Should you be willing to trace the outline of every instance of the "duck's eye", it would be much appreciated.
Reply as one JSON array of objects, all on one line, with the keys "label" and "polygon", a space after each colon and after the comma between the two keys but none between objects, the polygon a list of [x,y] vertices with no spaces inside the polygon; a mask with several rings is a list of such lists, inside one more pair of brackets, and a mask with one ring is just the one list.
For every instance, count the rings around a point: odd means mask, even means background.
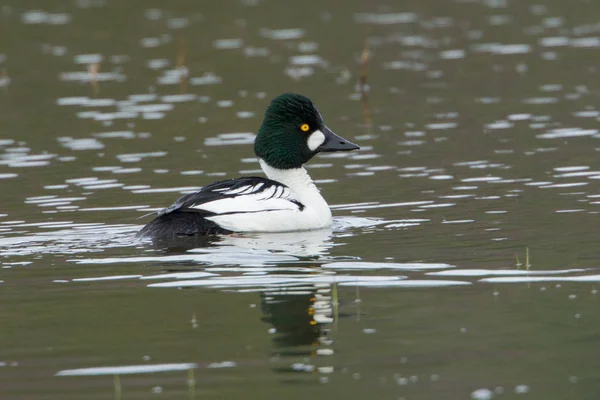
[{"label": "duck's eye", "polygon": [[309,125],[305,123],[300,126],[300,129],[304,132],[310,131],[308,130],[310,129]]}]

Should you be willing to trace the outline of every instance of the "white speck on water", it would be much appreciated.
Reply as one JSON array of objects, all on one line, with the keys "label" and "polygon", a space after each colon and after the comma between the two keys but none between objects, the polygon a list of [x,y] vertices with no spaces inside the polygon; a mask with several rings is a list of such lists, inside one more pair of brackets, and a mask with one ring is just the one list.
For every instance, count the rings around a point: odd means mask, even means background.
[{"label": "white speck on water", "polygon": [[455,122],[447,122],[445,123],[434,123],[428,124],[427,123],[426,128],[433,130],[440,130],[456,128],[458,124]]},{"label": "white speck on water", "polygon": [[218,76],[217,76],[213,73],[205,73],[203,76],[199,77],[192,77],[189,81],[191,85],[208,85],[219,84],[222,82],[222,78]]},{"label": "white speck on water", "polygon": [[135,138],[135,134],[131,131],[114,131],[112,132],[108,132],[96,133],[92,135],[99,138],[116,138],[131,139]]},{"label": "white speck on water", "polygon": [[296,80],[300,79],[300,78],[312,76],[314,72],[314,68],[310,66],[304,66],[300,67],[288,67],[285,69],[285,73],[292,78]]},{"label": "white speck on water", "polygon": [[236,145],[248,144],[252,144],[255,138],[255,134],[250,132],[246,133],[229,133],[219,134],[215,137],[205,139],[204,144],[206,146]]},{"label": "white speck on water", "polygon": [[181,171],[180,174],[183,175],[200,175],[204,173],[204,171],[202,170],[191,170],[187,171]]},{"label": "white speck on water", "polygon": [[103,60],[103,55],[99,54],[80,54],[74,56],[74,62],[77,64],[90,64],[101,63]]},{"label": "white speck on water", "polygon": [[270,51],[268,48],[262,47],[247,47],[243,49],[244,53],[247,57],[265,57],[269,55],[270,55]]},{"label": "white speck on water", "polygon": [[315,370],[315,366],[310,364],[300,363],[295,363],[291,365],[292,370],[299,372],[312,372]]},{"label": "white speck on water", "polygon": [[352,378],[356,380],[361,379],[361,374],[359,373],[355,373],[351,376],[354,377]]},{"label": "white speck on water", "polygon": [[242,119],[251,118],[255,116],[255,114],[254,112],[246,111],[240,111],[236,113],[236,115],[237,117]]},{"label": "white speck on water", "polygon": [[149,113],[143,113],[142,116],[143,119],[153,120],[162,119],[165,117],[165,113],[153,112]]},{"label": "white speck on water", "polygon": [[497,45],[493,46],[493,52],[497,54],[525,54],[531,52],[531,46],[528,44],[509,44],[507,45]]},{"label": "white speck on water", "polygon": [[454,224],[471,223],[476,221],[474,220],[455,220],[447,221],[449,220],[445,220],[441,222],[444,224]]},{"label": "white speck on water", "polygon": [[193,363],[183,363],[181,364],[167,364],[145,365],[118,366],[85,368],[68,370],[62,370],[55,374],[57,376],[87,376],[110,375],[137,374],[177,371],[183,371],[197,368],[197,364]]},{"label": "white speck on water", "polygon": [[581,314],[578,313],[573,316],[577,319],[580,319],[581,318]]},{"label": "white speck on water", "polygon": [[160,46],[162,42],[160,38],[153,37],[150,37],[146,38],[142,38],[140,42],[141,46],[147,48],[152,48]]},{"label": "white speck on water", "polygon": [[465,182],[491,182],[501,180],[503,179],[501,177],[489,176],[483,176],[485,177],[481,177],[465,178],[460,181],[467,183]]},{"label": "white speck on water", "polygon": [[426,275],[433,276],[458,276],[462,277],[473,276],[491,276],[500,275],[519,276],[542,275],[557,275],[585,272],[587,269],[575,269],[553,270],[532,270],[500,269],[453,269],[451,270],[425,273]]},{"label": "white speck on water", "polygon": [[569,380],[569,383],[574,384],[578,382],[578,378],[575,376],[570,376],[568,380]]},{"label": "white speck on water", "polygon": [[207,368],[215,369],[226,368],[232,368],[237,366],[237,363],[232,361],[223,361],[221,362],[217,362],[211,363],[207,365]]},{"label": "white speck on water", "polygon": [[590,136],[594,135],[598,133],[597,129],[568,128],[560,128],[558,129],[553,129],[547,133],[536,135],[537,138],[546,139],[550,139],[571,137]]},{"label": "white speck on water", "polygon": [[188,26],[190,22],[188,18],[184,17],[180,17],[176,18],[169,18],[167,21],[167,27],[170,29],[180,29]]},{"label": "white speck on water", "polygon": [[530,119],[532,115],[530,114],[520,113],[522,114],[512,114],[508,116],[508,119],[512,121],[518,121]]},{"label": "white speck on water", "polygon": [[582,38],[570,39],[569,44],[573,47],[600,47],[600,37],[584,37]]},{"label": "white speck on water", "polygon": [[470,396],[472,400],[487,400],[492,399],[494,395],[493,392],[486,388],[481,388],[483,389],[478,389],[472,392]]},{"label": "white speck on water", "polygon": [[586,111],[574,112],[573,115],[577,117],[588,118],[595,118],[600,116],[600,111],[594,110],[588,110]]},{"label": "white speck on water", "polygon": [[588,166],[567,166],[563,167],[559,167],[553,168],[555,171],[560,172],[565,172],[584,171],[590,169],[590,167]]},{"label": "white speck on water", "polygon": [[260,35],[266,38],[276,40],[286,40],[297,39],[301,38],[305,35],[305,31],[302,29],[285,29],[271,30],[266,28],[260,30]]},{"label": "white speck on water", "polygon": [[84,282],[105,281],[119,280],[130,279],[135,279],[143,277],[140,275],[120,275],[118,276],[112,276],[98,277],[82,278],[78,278],[71,280],[74,282]]},{"label": "white speck on water", "polygon": [[70,137],[59,137],[58,140],[63,146],[72,150],[93,150],[100,149],[104,148],[104,144],[94,138],[90,138],[74,139]]},{"label": "white speck on water", "polygon": [[431,208],[437,208],[452,207],[456,205],[456,203],[437,203],[439,204],[434,204],[422,205],[418,207],[421,208],[428,209]]},{"label": "white speck on water", "polygon": [[78,81],[82,82],[103,81],[113,81],[122,82],[126,80],[126,76],[122,74],[115,72],[101,72],[93,74],[87,71],[77,71],[75,72],[65,72],[60,74],[60,79],[66,81]]},{"label": "white speck on water", "polygon": [[213,47],[217,49],[237,49],[242,47],[244,42],[240,39],[219,39],[214,41],[213,42]]},{"label": "white speck on water", "polygon": [[322,356],[327,356],[335,354],[333,349],[325,348],[320,348],[322,349],[317,349],[316,354]]},{"label": "white speck on water", "polygon": [[57,101],[57,105],[85,105],[89,101],[89,97],[65,97],[63,98],[58,98]]},{"label": "white speck on water", "polygon": [[184,102],[193,101],[197,99],[197,96],[194,94],[178,94],[176,95],[166,95],[161,97],[161,101],[165,103],[179,103]]},{"label": "white speck on water", "polygon": [[325,62],[320,56],[316,55],[297,55],[299,56],[294,56],[290,57],[289,61],[291,65],[301,66],[308,65],[321,65],[325,64]]},{"label": "white speck on water", "polygon": [[[522,283],[545,282],[550,282],[554,281],[561,282],[600,282],[600,275],[585,275],[583,276],[567,277],[545,276],[533,276],[529,277],[525,276],[521,276],[489,278],[485,278],[478,281],[478,282],[499,283]],[[559,289],[562,285],[558,284],[554,286]]]},{"label": "white speck on water", "polygon": [[464,58],[465,56],[465,51],[460,49],[457,49],[453,50],[448,50],[440,52],[440,58],[445,59],[457,59]]},{"label": "white speck on water", "polygon": [[408,12],[403,13],[361,13],[355,14],[354,18],[357,23],[364,23],[380,25],[388,25],[395,24],[408,23],[416,21],[418,17],[417,13]]},{"label": "white speck on water", "polygon": [[68,24],[71,20],[71,16],[68,14],[58,13],[54,14],[39,10],[31,10],[33,11],[28,11],[22,14],[21,19],[24,24],[38,24],[61,25]]},{"label": "white speck on water", "polygon": [[364,330],[363,328],[363,333],[368,334],[373,334],[377,332],[377,330],[372,328],[365,328]]},{"label": "white speck on water", "polygon": [[148,68],[156,70],[161,69],[168,67],[171,63],[168,59],[149,59],[146,64]]},{"label": "white speck on water", "polygon": [[152,393],[155,394],[159,394],[163,392],[163,391],[162,387],[158,386],[156,386],[152,388]]},{"label": "white speck on water", "polygon": [[202,271],[195,271],[193,272],[181,272],[169,273],[154,275],[143,276],[139,279],[143,280],[166,279],[195,279],[207,277],[212,276],[218,276],[218,274],[211,273]]},{"label": "white speck on water", "polygon": [[318,372],[321,373],[325,374],[329,374],[334,372],[334,367],[332,366],[321,366],[323,367],[318,367]]},{"label": "white speck on water", "polygon": [[360,261],[353,262],[341,262],[327,263],[322,265],[322,268],[329,269],[354,270],[363,270],[386,269],[402,270],[417,271],[433,269],[437,269],[454,268],[454,266],[449,264],[433,263],[392,263],[384,262],[380,263],[376,262],[358,262]]},{"label": "white speck on water", "polygon": [[514,392],[518,394],[524,394],[529,392],[530,390],[529,386],[525,385],[521,384],[523,385],[518,385],[514,388]]}]

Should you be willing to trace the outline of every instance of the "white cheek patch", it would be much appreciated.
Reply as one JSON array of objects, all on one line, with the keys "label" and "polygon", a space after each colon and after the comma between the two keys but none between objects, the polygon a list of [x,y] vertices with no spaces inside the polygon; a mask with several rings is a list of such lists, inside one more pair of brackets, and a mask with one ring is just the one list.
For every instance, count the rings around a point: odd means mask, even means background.
[{"label": "white cheek patch", "polygon": [[307,141],[308,148],[312,151],[314,151],[325,142],[325,135],[319,130],[315,130],[309,137]]}]

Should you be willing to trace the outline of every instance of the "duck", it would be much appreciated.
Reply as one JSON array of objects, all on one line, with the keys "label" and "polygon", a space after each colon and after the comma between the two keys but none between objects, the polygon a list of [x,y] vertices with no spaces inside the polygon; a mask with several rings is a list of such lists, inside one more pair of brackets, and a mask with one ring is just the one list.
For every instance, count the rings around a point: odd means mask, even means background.
[{"label": "duck", "polygon": [[172,205],[157,212],[155,218],[141,229],[136,236],[143,238],[166,239],[189,236],[259,232],[272,233],[316,230],[329,227],[332,223],[332,214],[328,204],[304,167],[317,153],[359,150],[359,146],[339,136],[326,126],[319,110],[308,97],[294,93],[283,93],[272,100],[267,108],[254,142],[254,150],[261,168],[266,177],[250,176],[218,181],[177,199]]}]

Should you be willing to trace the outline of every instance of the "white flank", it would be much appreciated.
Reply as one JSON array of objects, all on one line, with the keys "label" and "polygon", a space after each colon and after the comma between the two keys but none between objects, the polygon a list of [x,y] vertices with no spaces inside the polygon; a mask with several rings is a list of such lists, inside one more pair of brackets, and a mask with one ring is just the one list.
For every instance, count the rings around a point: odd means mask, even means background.
[{"label": "white flank", "polygon": [[[280,198],[265,199],[263,193],[257,193],[259,194],[245,195],[241,195],[236,197],[221,199],[199,205],[191,208],[201,209],[219,214],[223,213],[240,212],[253,212],[267,210],[287,210],[292,211],[297,210],[298,206],[286,199]],[[239,218],[238,214],[235,218]]]},{"label": "white flank", "polygon": [[[280,232],[317,229],[329,226],[332,220],[331,212],[328,205],[304,168],[281,170],[270,167],[261,159],[260,164],[268,178],[284,184],[289,188],[273,187],[261,193],[245,195],[241,192],[238,197],[218,200],[197,206],[199,208],[218,213],[229,213],[226,215],[218,215],[207,218],[217,223],[222,227],[234,231],[257,232]],[[309,139],[309,146],[312,138],[318,131],[323,138],[317,147],[323,142],[325,136],[317,130]],[[300,211],[297,205],[289,200],[300,202],[305,207]]]},{"label": "white flank", "polygon": [[314,151],[325,142],[325,135],[319,130],[315,130],[309,137],[307,143],[308,146],[311,151]]}]

